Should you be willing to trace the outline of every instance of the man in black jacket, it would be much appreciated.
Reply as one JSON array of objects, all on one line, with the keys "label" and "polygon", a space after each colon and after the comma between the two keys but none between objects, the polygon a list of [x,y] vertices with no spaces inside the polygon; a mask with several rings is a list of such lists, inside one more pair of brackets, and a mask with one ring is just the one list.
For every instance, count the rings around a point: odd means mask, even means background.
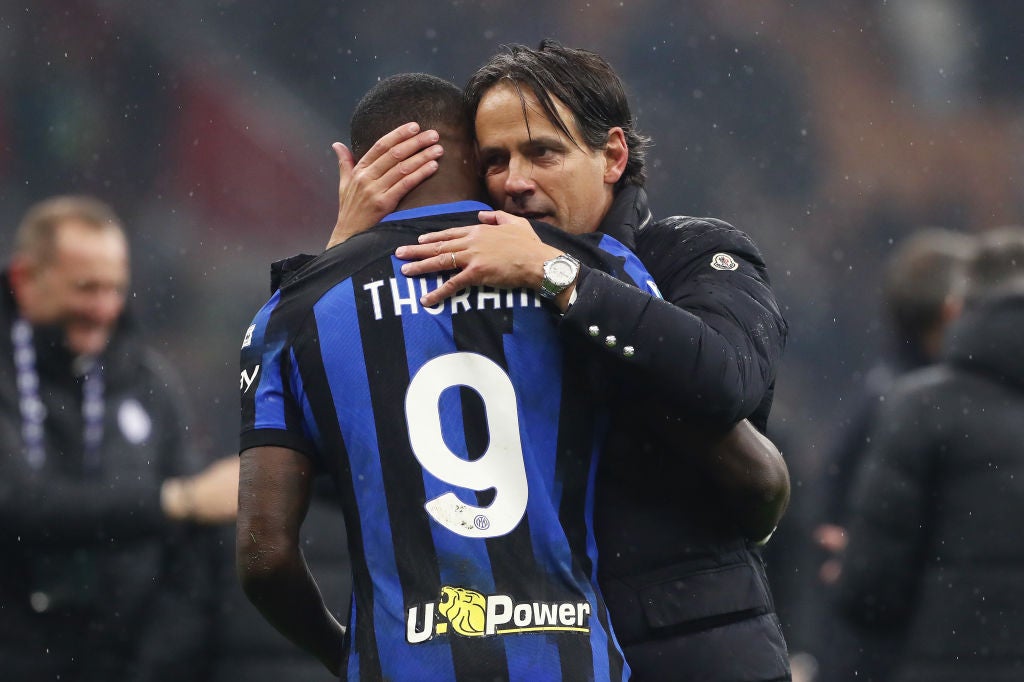
[{"label": "man in black jacket", "polygon": [[960,310],[962,302],[963,269],[973,250],[973,239],[966,234],[938,228],[923,228],[902,241],[885,265],[882,285],[884,306],[891,338],[890,350],[865,376],[862,392],[836,440],[826,452],[818,493],[820,500],[814,539],[825,555],[818,572],[818,581],[810,599],[814,609],[812,650],[817,654],[820,678],[842,680],[857,676],[869,680],[884,680],[898,646],[897,637],[851,630],[835,612],[832,591],[841,569],[840,556],[846,542],[845,526],[851,485],[868,448],[876,414],[895,381],[902,375],[939,361],[942,355],[945,332]]},{"label": "man in black jacket", "polygon": [[5,680],[179,680],[200,678],[212,595],[212,574],[205,555],[190,550],[196,528],[188,522],[219,523],[233,521],[237,502],[237,461],[229,456],[197,475],[199,464],[184,438],[186,423],[177,380],[164,361],[144,346],[123,315],[128,283],[128,242],[116,217],[107,205],[87,197],[56,197],[30,209],[17,234],[14,253],[0,293],[0,556],[0,654]]},{"label": "man in black jacket", "polygon": [[1019,335],[1024,326],[1024,228],[1008,228],[984,234],[967,268],[967,293],[963,315],[951,327],[941,362],[898,379],[881,405],[862,469],[853,490],[848,543],[838,586],[841,602],[853,623],[877,633],[907,635],[894,680],[940,682],[1020,680],[1024,672],[1024,552],[1020,539],[1020,519],[1024,513],[1024,365]]},{"label": "man in black jacket", "polygon": [[[482,66],[467,85],[467,97],[474,112],[484,178],[494,203],[512,214],[544,220],[570,232],[605,231],[636,252],[665,296],[662,302],[638,290],[627,291],[600,273],[581,270],[567,305],[561,305],[563,332],[591,340],[631,382],[634,389],[622,399],[602,461],[595,507],[600,579],[615,629],[637,680],[679,679],[756,681],[789,679],[786,650],[759,557],[751,543],[770,532],[756,521],[777,516],[785,469],[743,466],[738,460],[719,461],[709,445],[744,417],[764,430],[786,330],[759,252],[747,236],[719,220],[676,217],[654,221],[644,191],[643,138],[636,132],[620,78],[600,56],[547,41],[537,51],[518,45]],[[421,301],[426,306],[473,284],[537,287],[547,272],[534,247],[537,238],[524,220],[481,214],[502,228],[482,225],[423,236],[420,247],[404,247],[397,256],[419,261],[406,266],[409,275],[459,267],[461,271]],[[354,226],[369,223],[351,217],[361,209],[385,206],[431,169],[439,151],[429,132],[410,127],[383,141],[380,155],[355,164],[339,149],[342,174],[341,215],[332,243],[344,240]],[[730,439],[761,438],[744,421]]]}]

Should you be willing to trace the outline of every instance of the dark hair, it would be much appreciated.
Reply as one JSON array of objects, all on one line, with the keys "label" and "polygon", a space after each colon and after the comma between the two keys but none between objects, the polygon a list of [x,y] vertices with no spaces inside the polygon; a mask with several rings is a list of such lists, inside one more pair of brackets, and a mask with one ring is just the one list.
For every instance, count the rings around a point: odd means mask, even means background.
[{"label": "dark hair", "polygon": [[392,130],[409,121],[417,121],[422,130],[433,129],[450,132],[453,136],[471,139],[471,118],[466,110],[461,90],[449,81],[425,73],[404,73],[388,77],[380,81],[365,94],[355,108],[350,123],[351,152],[358,161],[376,141]]},{"label": "dark hair", "polygon": [[941,322],[944,305],[950,296],[959,296],[963,281],[965,264],[972,251],[971,238],[964,234],[941,228],[923,228],[901,242],[886,264],[883,288],[883,298],[898,336],[903,340],[918,342]]},{"label": "dark hair", "polygon": [[22,219],[15,236],[15,252],[23,255],[42,265],[48,264],[54,256],[58,228],[66,222],[75,221],[88,226],[98,231],[113,230],[123,234],[124,230],[118,216],[109,205],[94,197],[82,195],[63,195],[51,197],[33,205]]},{"label": "dark hair", "polygon": [[[548,120],[579,146],[583,143],[592,150],[604,149],[608,131],[614,127],[622,127],[630,156],[625,170],[615,189],[630,185],[642,186],[646,180],[645,157],[649,139],[637,132],[622,80],[606,60],[594,52],[566,47],[554,40],[544,39],[537,50],[518,44],[505,46],[506,50],[495,55],[475,72],[464,90],[470,114],[474,117],[481,100],[490,89],[502,81],[509,81],[523,97],[522,86],[526,86],[539,101]],[[555,109],[553,97],[562,102],[573,115],[583,140],[576,140]]]},{"label": "dark hair", "polygon": [[967,266],[967,287],[965,300],[969,304],[999,289],[1024,284],[1024,226],[1005,226],[991,229],[979,235],[976,249]]}]

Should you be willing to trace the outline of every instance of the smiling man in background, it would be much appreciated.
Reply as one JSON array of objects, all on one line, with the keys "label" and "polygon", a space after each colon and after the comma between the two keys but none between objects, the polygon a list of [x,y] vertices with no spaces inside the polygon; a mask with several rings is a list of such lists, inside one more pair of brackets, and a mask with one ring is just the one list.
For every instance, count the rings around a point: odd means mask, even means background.
[{"label": "smiling man in background", "polygon": [[192,548],[197,524],[232,522],[237,504],[237,462],[228,457],[196,475],[202,464],[185,440],[186,424],[179,383],[165,362],[145,346],[124,315],[129,273],[128,244],[119,220],[108,206],[90,197],[65,196],[48,199],[31,208],[21,224],[0,295],[0,547],[0,655],[6,675],[19,680],[175,680],[200,678],[211,622],[212,575],[205,558]]}]

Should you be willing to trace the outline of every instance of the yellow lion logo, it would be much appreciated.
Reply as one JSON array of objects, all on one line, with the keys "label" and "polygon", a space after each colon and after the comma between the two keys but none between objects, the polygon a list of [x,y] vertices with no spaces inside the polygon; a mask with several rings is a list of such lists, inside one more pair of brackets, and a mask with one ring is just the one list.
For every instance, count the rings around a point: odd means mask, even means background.
[{"label": "yellow lion logo", "polygon": [[442,586],[441,595],[438,607],[439,612],[447,619],[453,629],[459,634],[465,636],[482,636],[484,632],[486,613],[486,601],[484,595],[478,592],[456,587]]}]

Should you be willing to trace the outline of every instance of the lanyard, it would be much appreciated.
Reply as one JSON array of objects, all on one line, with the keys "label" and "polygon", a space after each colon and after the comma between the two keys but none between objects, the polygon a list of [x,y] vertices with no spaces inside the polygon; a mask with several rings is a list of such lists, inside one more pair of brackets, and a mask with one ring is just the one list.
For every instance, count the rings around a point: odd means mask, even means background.
[{"label": "lanyard", "polygon": [[[27,462],[33,470],[40,470],[46,461],[44,426],[46,410],[40,397],[39,375],[36,366],[36,354],[32,342],[33,335],[31,325],[19,317],[12,325],[11,335],[22,425],[22,434]],[[83,457],[83,466],[86,472],[93,473],[98,471],[100,463],[99,447],[103,437],[104,401],[104,385],[101,364],[94,359],[83,374],[83,401],[82,405],[84,450]]]}]

